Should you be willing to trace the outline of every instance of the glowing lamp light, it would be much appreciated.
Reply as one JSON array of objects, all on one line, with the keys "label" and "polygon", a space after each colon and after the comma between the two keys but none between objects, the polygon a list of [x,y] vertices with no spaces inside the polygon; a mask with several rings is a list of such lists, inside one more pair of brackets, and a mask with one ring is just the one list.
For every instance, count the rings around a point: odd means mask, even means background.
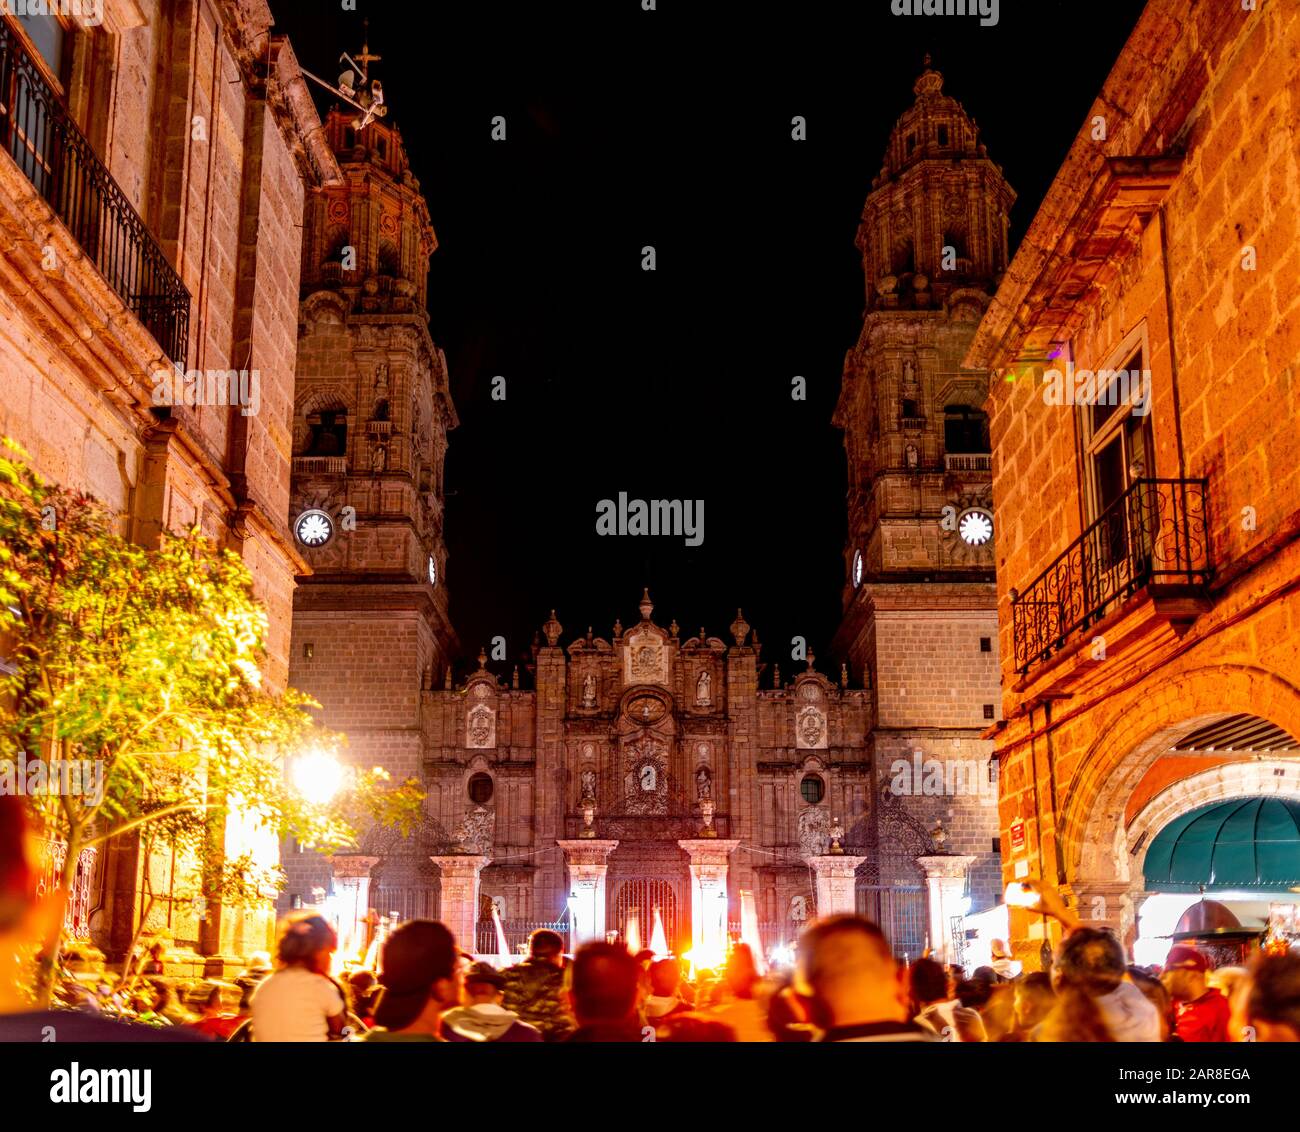
[{"label": "glowing lamp light", "polygon": [[639,921],[639,913],[635,910],[629,910],[625,930],[625,939],[629,951],[634,955],[642,950],[642,946]]},{"label": "glowing lamp light", "polygon": [[313,805],[324,805],[330,802],[342,788],[344,777],[344,768],[334,757],[321,752],[312,752],[293,759],[290,772],[293,786],[304,799]]}]

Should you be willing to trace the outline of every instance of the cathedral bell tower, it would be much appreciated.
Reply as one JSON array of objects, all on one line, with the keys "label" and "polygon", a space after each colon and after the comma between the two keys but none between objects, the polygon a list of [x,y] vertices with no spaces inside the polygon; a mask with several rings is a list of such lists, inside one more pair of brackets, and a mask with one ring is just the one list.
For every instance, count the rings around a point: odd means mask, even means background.
[{"label": "cathedral bell tower", "polygon": [[[894,125],[881,169],[866,200],[856,240],[864,268],[866,308],[858,342],[845,358],[842,387],[833,422],[844,434],[849,482],[843,620],[835,642],[854,677],[872,690],[877,769],[884,774],[893,757],[933,751],[938,758],[988,758],[978,734],[995,721],[999,701],[990,454],[984,406],[987,376],[961,367],[964,354],[1008,261],[1007,216],[1015,195],[981,143],[975,122],[943,88],[943,78],[926,57],[925,69],[913,86],[915,100]],[[994,815],[988,813],[989,836],[976,820],[966,847],[950,847],[990,862]],[[954,804],[938,799],[915,819],[929,829],[937,818],[955,819]],[[914,880],[905,861],[903,879]]]},{"label": "cathedral bell tower", "polygon": [[[426,201],[409,163],[401,135],[389,119],[336,107],[327,114],[324,128],[343,175],[341,183],[317,191],[306,203],[296,375],[290,530],[312,572],[296,580],[291,683],[321,700],[324,724],[348,732],[352,756],[364,765],[380,762],[396,777],[419,774],[421,691],[441,685],[457,643],[448,612],[443,476],[448,432],[457,425],[444,354],[430,337],[426,305],[428,264],[437,244]],[[377,59],[366,47],[356,59],[365,70]]]}]

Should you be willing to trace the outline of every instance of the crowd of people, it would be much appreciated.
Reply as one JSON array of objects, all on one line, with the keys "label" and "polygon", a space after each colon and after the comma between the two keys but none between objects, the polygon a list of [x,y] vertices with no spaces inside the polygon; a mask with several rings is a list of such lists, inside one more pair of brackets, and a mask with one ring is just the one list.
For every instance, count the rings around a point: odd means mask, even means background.
[{"label": "crowd of people", "polygon": [[763,1042],[767,1041],[1158,1042],[1300,1041],[1300,954],[1258,955],[1251,968],[1211,968],[1207,955],[1193,946],[1175,945],[1159,971],[1129,964],[1115,934],[1074,920],[1054,893],[1043,892],[1045,910],[1063,920],[1065,931],[1049,971],[1014,974],[1005,962],[967,972],[927,956],[906,965],[896,960],[882,931],[865,918],[845,914],[814,922],[800,938],[795,968],[762,974],[749,946],[734,945],[723,970],[686,973],[676,957],[632,952],[617,943],[591,942],[567,957],[559,934],[545,929],[532,933],[527,959],[501,969],[464,953],[446,926],[426,919],[406,922],[387,937],[377,972],[358,971],[339,981],[330,974],[337,939],[329,922],[314,913],[295,914],[281,925],[275,968],[244,984],[238,1010],[222,1010],[219,987],[195,993],[188,1018],[173,997],[155,1004],[156,1022],[227,1040],[319,1042],[328,1040],[490,1042]]}]

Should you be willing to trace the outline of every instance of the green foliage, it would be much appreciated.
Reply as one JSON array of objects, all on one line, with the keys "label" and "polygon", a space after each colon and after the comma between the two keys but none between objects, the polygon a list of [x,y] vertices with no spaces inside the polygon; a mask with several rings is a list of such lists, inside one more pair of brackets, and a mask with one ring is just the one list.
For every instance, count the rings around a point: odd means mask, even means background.
[{"label": "green foliage", "polygon": [[[0,455],[0,632],[13,670],[0,679],[0,759],[86,760],[103,767],[103,796],[47,794],[30,799],[40,825],[72,846],[99,843],[119,832],[151,825],[150,834],[197,848],[234,812],[246,826],[261,825],[325,852],[354,845],[358,827],[373,821],[408,827],[418,818],[422,797],[414,780],[394,785],[381,769],[360,773],[329,803],[311,804],[289,786],[284,761],[302,752],[337,752],[344,739],[317,726],[309,711],[318,704],[297,692],[268,689],[264,676],[268,624],[244,562],[194,530],[182,536],[163,535],[156,549],[137,545],[118,534],[119,521],[92,497],[47,484],[20,459]],[[209,881],[229,893],[265,893],[274,880],[228,862]]]}]

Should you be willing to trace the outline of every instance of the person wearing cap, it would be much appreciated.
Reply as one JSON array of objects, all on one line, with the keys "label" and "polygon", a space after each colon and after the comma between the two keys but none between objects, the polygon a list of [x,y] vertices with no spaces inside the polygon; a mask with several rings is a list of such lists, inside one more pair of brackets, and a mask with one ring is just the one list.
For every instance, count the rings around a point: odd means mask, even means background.
[{"label": "person wearing cap", "polygon": [[1219,990],[1208,985],[1209,963],[1204,954],[1195,948],[1187,945],[1176,945],[1169,951],[1161,978],[1175,1004],[1173,1038],[1185,1042],[1224,1042],[1228,1041],[1229,1002]]},{"label": "person wearing cap", "polygon": [[411,920],[402,924],[388,937],[382,949],[379,979],[381,989],[374,1005],[375,1027],[357,1039],[363,1041],[440,1041],[443,1015],[458,1005],[461,997],[462,957],[452,934],[443,924],[428,920]]},{"label": "person wearing cap", "polygon": [[515,1012],[504,1008],[502,1002],[506,981],[503,974],[486,962],[477,962],[464,975],[464,996],[466,1004],[450,1010],[442,1017],[441,1032],[445,1040],[467,1042],[540,1042],[544,1039],[538,1029],[522,1021]]}]

